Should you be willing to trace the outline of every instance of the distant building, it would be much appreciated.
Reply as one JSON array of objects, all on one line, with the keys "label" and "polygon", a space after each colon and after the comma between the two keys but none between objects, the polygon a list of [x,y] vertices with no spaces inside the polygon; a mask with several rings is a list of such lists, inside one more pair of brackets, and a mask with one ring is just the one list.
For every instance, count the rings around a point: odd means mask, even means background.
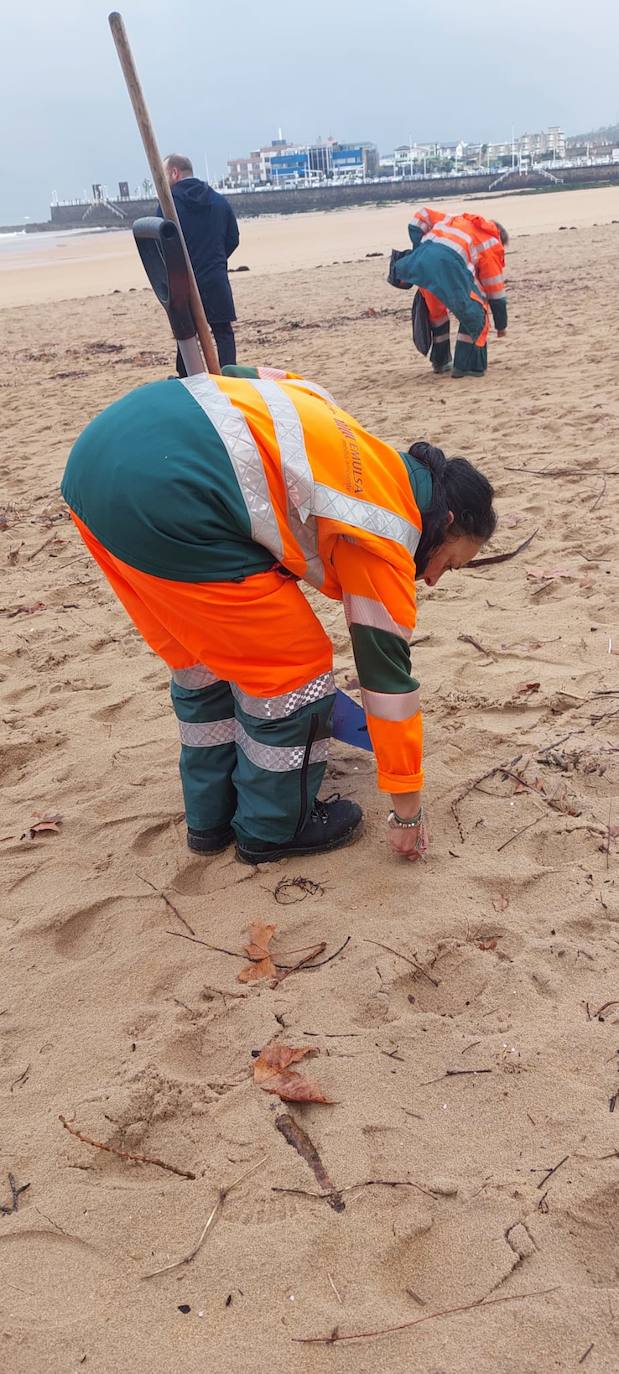
[{"label": "distant building", "polygon": [[470,174],[500,169],[511,164],[520,168],[527,167],[537,161],[554,161],[566,157],[566,140],[563,131],[556,126],[542,132],[533,134],[527,133],[510,141],[486,143],[457,141],[458,142],[414,143],[400,144],[389,158],[381,159],[381,165],[393,167],[395,177],[415,177],[442,174]]},{"label": "distant building", "polygon": [[229,160],[226,187],[238,189],[253,189],[260,185],[282,187],[335,180],[365,179],[378,175],[378,152],[376,146],[370,142],[341,143],[331,137],[312,144],[291,144],[281,137],[269,145],[251,153],[248,157]]},{"label": "distant building", "polygon": [[557,126],[553,126],[538,133],[524,133],[516,140],[515,147],[516,154],[534,162],[538,160],[559,160],[566,157],[566,140],[564,132]]}]

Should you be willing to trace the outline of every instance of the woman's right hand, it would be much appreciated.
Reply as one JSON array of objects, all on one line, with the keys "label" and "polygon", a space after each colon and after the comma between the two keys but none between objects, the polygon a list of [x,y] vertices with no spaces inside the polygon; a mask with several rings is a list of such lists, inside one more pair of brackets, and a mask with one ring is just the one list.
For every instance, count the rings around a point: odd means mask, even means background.
[{"label": "woman's right hand", "polygon": [[[392,850],[395,854],[412,862],[425,858],[428,848],[428,832],[423,812],[420,821],[416,826],[398,825],[397,820],[392,817],[388,823],[388,838]],[[394,811],[404,819],[414,819],[421,807],[421,794],[408,794],[407,796],[393,797]],[[396,801],[399,807],[396,811]]]},{"label": "woman's right hand", "polygon": [[423,820],[415,829],[389,827],[389,841],[393,853],[412,862],[425,859],[428,847],[428,839],[427,828]]}]

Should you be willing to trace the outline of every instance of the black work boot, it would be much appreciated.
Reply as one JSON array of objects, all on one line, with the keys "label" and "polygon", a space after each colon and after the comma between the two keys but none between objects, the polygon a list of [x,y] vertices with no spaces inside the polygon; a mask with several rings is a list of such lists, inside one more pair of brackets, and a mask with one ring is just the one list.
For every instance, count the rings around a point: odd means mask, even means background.
[{"label": "black work boot", "polygon": [[234,833],[228,823],[208,830],[198,830],[187,827],[187,842],[189,850],[201,854],[213,854],[223,851],[234,839]]},{"label": "black work boot", "polygon": [[363,816],[361,808],[357,803],[337,798],[324,802],[316,799],[310,814],[302,826],[291,839],[274,843],[257,840],[239,841],[237,845],[237,858],[246,863],[255,864],[278,860],[282,858],[320,853],[347,845],[353,838]]}]

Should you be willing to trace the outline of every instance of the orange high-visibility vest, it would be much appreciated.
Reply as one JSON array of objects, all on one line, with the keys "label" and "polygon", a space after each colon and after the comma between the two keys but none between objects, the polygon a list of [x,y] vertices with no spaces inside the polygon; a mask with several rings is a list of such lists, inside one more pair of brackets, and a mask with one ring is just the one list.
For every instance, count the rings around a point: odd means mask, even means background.
[{"label": "orange high-visibility vest", "polygon": [[485,295],[495,300],[505,297],[505,252],[496,224],[478,215],[463,213],[459,215],[450,215],[430,207],[423,207],[414,214],[411,224],[421,229],[424,239],[444,243],[461,256],[483,289]]}]

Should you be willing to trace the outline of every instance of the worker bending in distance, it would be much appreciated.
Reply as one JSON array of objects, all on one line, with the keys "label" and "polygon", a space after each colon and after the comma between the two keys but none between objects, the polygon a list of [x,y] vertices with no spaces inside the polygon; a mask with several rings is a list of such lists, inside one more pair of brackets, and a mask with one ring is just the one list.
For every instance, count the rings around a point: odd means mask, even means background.
[{"label": "worker bending in distance", "polygon": [[319,386],[275,369],[231,368],[232,375],[200,375],[151,383],[133,391],[98,415],[80,435],[69,458],[61,488],[79,532],[143,638],[171,669],[173,702],[180,728],[180,766],[190,850],[211,855],[236,840],[238,858],[253,863],[333,849],[352,840],[363,814],[354,800],[317,800],[327,760],[335,693],[332,644],[299,585],[300,580],[344,605],[381,789],[391,797],[388,836],[395,853],[415,860],[424,849],[421,689],[408,645],[415,622],[415,578],[433,588],[446,571],[465,567],[496,528],[491,483],[464,458],[446,459],[440,450],[418,442],[402,453],[365,430]]},{"label": "worker bending in distance", "polygon": [[[478,215],[465,213],[453,215],[425,206],[416,212],[409,226],[409,234],[413,247],[408,253],[393,253],[390,279],[395,286],[419,286],[428,310],[432,337],[430,360],[434,373],[450,373],[455,378],[483,375],[487,368],[487,343],[491,313],[498,337],[504,337],[507,330],[507,307],[505,285],[505,246],[509,241],[508,233],[502,225]],[[453,363],[450,344],[449,312],[455,316],[459,324]]]}]

